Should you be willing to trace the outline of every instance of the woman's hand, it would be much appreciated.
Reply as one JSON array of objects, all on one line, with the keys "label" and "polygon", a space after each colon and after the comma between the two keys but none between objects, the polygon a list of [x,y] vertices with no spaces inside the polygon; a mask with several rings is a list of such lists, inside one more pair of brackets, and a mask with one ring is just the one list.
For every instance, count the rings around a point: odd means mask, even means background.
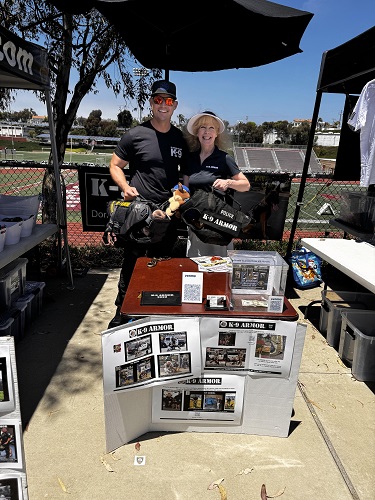
[{"label": "woman's hand", "polygon": [[214,188],[220,190],[224,192],[229,188],[230,188],[232,181],[231,179],[216,179],[213,185]]}]

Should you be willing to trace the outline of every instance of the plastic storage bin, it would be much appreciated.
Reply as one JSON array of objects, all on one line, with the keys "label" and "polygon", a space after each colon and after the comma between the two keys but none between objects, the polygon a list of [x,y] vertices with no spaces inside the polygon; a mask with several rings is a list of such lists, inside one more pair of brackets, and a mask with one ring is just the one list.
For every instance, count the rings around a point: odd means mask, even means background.
[{"label": "plastic storage bin", "polygon": [[322,302],[320,314],[319,329],[321,333],[326,334],[327,343],[337,350],[339,346],[341,329],[341,312],[343,309],[360,310],[371,310],[375,311],[375,295],[371,293],[365,293],[342,291],[322,290]]},{"label": "plastic storage bin", "polygon": [[347,311],[341,310],[342,318],[339,348],[339,355],[341,359],[351,366],[351,370],[353,377],[360,381],[375,381],[375,311]]},{"label": "plastic storage bin", "polygon": [[43,299],[43,293],[45,285],[45,282],[27,281],[25,285],[25,294],[31,294],[35,297],[32,302],[31,314],[31,318],[32,322],[42,311]]},{"label": "plastic storage bin", "polygon": [[15,343],[19,342],[23,338],[25,330],[25,316],[26,304],[17,307],[13,307],[7,311],[0,315],[0,333],[2,336],[7,335],[13,336]]},{"label": "plastic storage bin", "polygon": [[4,310],[9,309],[14,301],[25,292],[26,276],[26,265],[29,259],[23,258],[19,258],[0,269],[0,310]]},{"label": "plastic storage bin", "polygon": [[37,300],[36,296],[32,293],[26,293],[28,294],[24,294],[17,299],[14,303],[15,307],[20,308],[26,307],[25,308],[25,331],[30,326],[34,318],[33,315],[33,302]]}]

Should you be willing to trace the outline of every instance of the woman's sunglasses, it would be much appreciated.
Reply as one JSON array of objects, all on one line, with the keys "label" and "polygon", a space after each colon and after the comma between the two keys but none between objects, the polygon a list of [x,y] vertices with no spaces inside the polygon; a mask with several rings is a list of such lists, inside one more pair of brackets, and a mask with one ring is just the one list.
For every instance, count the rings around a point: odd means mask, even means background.
[{"label": "woman's sunglasses", "polygon": [[175,99],[174,99],[170,97],[164,98],[160,96],[154,96],[153,98],[153,102],[158,105],[161,105],[164,101],[167,106],[173,106]]}]

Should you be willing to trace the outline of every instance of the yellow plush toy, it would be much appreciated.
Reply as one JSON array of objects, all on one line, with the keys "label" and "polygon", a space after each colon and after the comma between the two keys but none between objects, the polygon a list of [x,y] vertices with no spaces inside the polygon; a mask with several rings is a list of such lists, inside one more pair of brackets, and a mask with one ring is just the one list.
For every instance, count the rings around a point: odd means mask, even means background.
[{"label": "yellow plush toy", "polygon": [[169,200],[169,206],[166,210],[167,217],[170,217],[175,214],[175,216],[181,204],[183,204],[186,200],[186,199],[190,198],[190,193],[188,188],[179,182],[172,190],[173,196]]}]

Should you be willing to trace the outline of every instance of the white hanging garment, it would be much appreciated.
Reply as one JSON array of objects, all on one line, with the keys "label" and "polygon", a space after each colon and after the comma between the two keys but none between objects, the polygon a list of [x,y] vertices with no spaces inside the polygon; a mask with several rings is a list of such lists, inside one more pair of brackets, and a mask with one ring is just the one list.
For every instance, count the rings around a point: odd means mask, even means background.
[{"label": "white hanging garment", "polygon": [[356,104],[348,120],[348,125],[355,131],[360,131],[360,145],[361,165],[360,186],[368,187],[371,184],[375,184],[375,79],[369,82],[364,86]]}]

